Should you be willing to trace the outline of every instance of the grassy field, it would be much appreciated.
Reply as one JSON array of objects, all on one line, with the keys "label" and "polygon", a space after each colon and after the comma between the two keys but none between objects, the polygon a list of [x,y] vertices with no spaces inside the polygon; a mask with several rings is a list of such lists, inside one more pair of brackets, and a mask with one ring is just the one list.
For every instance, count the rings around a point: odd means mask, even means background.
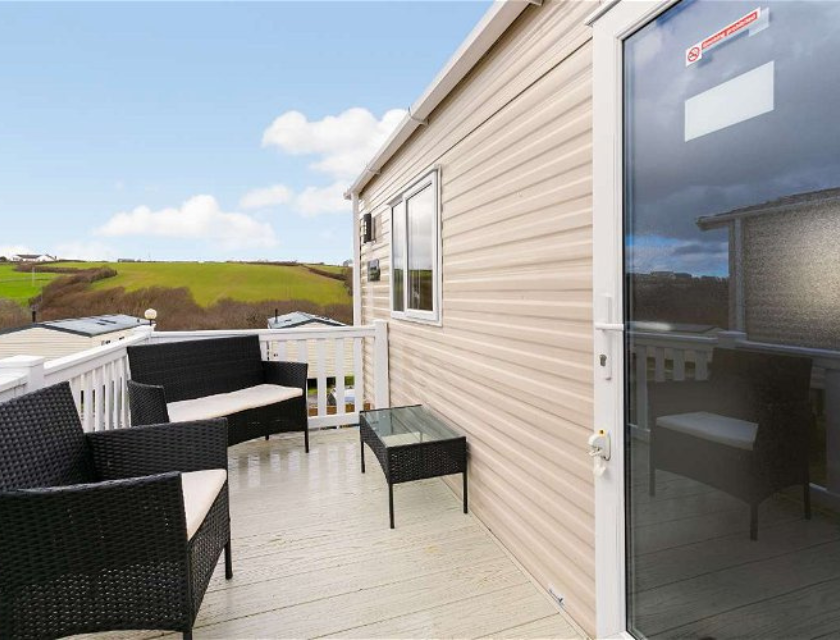
[{"label": "grassy field", "polygon": [[14,264],[0,264],[0,298],[8,298],[23,306],[28,304],[29,299],[39,294],[42,288],[60,274],[44,273],[36,273],[34,282],[31,274],[14,271]]},{"label": "grassy field", "polygon": [[[122,287],[129,291],[155,286],[166,287],[189,287],[198,305],[207,306],[225,297],[246,302],[269,300],[299,299],[308,300],[321,305],[351,303],[350,297],[340,281],[315,274],[302,266],[279,266],[229,263],[59,263],[58,266],[85,268],[108,266],[116,270],[119,275],[93,284],[94,289]],[[11,298],[23,304],[40,291],[41,287],[58,274],[40,274],[35,277],[45,278],[32,287],[30,275],[15,272],[12,265],[0,265],[0,297]],[[319,267],[331,271],[338,268],[322,265]]]}]

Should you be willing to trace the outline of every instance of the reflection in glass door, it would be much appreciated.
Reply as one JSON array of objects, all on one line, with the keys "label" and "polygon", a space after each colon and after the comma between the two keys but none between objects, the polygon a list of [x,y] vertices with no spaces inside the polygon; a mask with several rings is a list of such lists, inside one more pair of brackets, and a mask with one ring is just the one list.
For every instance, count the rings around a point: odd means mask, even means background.
[{"label": "reflection in glass door", "polygon": [[799,638],[840,637],[840,262],[840,42],[840,2],[683,0],[627,39],[624,44],[625,182],[626,463],[628,628],[638,637],[723,638]]}]

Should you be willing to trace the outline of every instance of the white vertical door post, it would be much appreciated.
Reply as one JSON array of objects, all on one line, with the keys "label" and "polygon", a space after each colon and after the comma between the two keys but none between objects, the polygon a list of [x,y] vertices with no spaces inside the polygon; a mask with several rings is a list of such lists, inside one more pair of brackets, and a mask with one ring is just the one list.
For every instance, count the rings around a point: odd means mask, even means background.
[{"label": "white vertical door post", "polygon": [[40,356],[33,356],[19,355],[0,360],[0,374],[8,374],[21,376],[25,376],[26,380],[25,392],[31,392],[45,387],[45,378],[44,365],[47,358]]},{"label": "white vertical door post", "polygon": [[374,320],[374,360],[375,408],[386,408],[390,406],[389,378],[389,357],[388,334],[388,323],[384,320]]},{"label": "white vertical door post", "polygon": [[352,192],[351,196],[353,223],[353,272],[352,276],[353,288],[353,322],[354,326],[359,326],[362,324],[361,273],[361,248],[359,199],[358,194]]}]

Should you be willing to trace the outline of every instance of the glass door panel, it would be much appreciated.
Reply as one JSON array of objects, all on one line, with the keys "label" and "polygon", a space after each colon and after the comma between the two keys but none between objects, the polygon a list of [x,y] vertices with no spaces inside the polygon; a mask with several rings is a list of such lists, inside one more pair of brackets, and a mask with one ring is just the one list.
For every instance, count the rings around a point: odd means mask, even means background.
[{"label": "glass door panel", "polygon": [[624,41],[624,236],[626,353],[626,487],[628,628],[638,637],[723,638],[797,638],[840,637],[840,263],[840,2],[684,0]]}]

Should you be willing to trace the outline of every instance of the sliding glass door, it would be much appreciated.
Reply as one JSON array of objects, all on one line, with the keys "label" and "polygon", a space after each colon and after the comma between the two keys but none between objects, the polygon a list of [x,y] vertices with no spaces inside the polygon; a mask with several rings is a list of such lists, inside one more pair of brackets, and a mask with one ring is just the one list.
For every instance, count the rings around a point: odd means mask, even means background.
[{"label": "sliding glass door", "polygon": [[797,639],[840,636],[840,277],[840,2],[683,0],[623,41],[624,62],[625,468],[627,595],[628,628],[638,637]]}]

